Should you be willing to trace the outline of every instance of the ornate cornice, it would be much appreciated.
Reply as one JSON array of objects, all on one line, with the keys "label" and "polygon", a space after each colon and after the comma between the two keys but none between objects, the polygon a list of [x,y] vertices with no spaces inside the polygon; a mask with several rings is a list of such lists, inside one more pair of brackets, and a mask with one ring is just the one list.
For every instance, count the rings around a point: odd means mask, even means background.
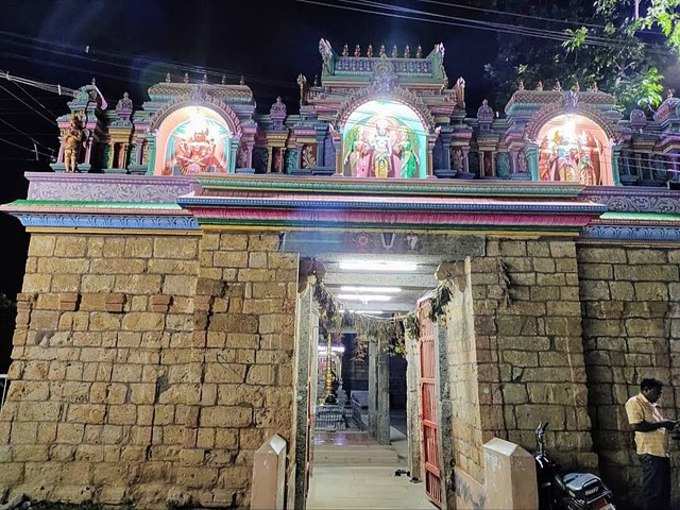
[{"label": "ornate cornice", "polygon": [[191,94],[176,97],[167,103],[161,108],[152,114],[148,120],[149,124],[149,131],[155,131],[166,117],[173,112],[184,107],[191,106],[202,106],[213,110],[220,115],[232,132],[238,139],[242,134],[241,122],[238,116],[230,106],[220,99],[209,94],[204,90],[193,88]]},{"label": "ornate cornice", "polygon": [[530,140],[536,141],[539,132],[545,123],[549,121],[553,118],[565,114],[572,114],[581,115],[590,119],[600,126],[611,140],[614,140],[616,135],[614,128],[610,120],[605,117],[598,109],[586,103],[580,102],[572,105],[571,108],[565,108],[564,102],[554,102],[544,106],[537,112],[532,117],[526,128],[525,133]]},{"label": "ornate cornice", "polygon": [[412,108],[428,131],[433,132],[435,125],[435,121],[429,110],[421,98],[407,89],[399,86],[395,86],[387,88],[377,82],[369,86],[357,90],[348,97],[342,104],[338,110],[336,123],[338,129],[342,129],[351,114],[360,106],[372,100],[390,100],[401,103]]}]

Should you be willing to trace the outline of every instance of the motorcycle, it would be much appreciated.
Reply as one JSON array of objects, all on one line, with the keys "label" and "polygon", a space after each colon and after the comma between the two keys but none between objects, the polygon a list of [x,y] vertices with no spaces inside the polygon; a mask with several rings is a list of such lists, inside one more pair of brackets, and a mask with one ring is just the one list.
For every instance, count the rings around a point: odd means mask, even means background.
[{"label": "motorcycle", "polygon": [[569,472],[563,473],[558,463],[552,460],[548,455],[545,448],[545,432],[548,426],[548,422],[540,423],[535,432],[538,450],[534,457],[536,463],[539,494],[539,510],[615,510],[612,493],[597,475],[585,472]]}]

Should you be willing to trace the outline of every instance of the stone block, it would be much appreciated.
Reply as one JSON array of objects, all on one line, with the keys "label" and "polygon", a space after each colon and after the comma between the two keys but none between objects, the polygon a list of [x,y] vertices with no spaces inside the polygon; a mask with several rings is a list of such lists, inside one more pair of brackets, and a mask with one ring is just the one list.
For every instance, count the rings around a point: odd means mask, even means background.
[{"label": "stone block", "polygon": [[51,274],[39,274],[36,273],[32,274],[26,274],[23,279],[22,290],[24,293],[43,292],[49,292],[51,285]]},{"label": "stone block", "polygon": [[645,301],[664,301],[668,300],[668,287],[666,283],[660,282],[636,282],[634,284],[636,300]]},{"label": "stone block", "polygon": [[485,509],[494,510],[499,509],[538,510],[538,491],[535,462],[531,454],[516,444],[497,438],[495,438],[483,445],[485,470],[484,477],[486,498],[484,504]]},{"label": "stone block", "polygon": [[196,282],[197,280],[195,276],[177,275],[166,275],[163,284],[163,293],[171,295],[193,295],[195,292]]},{"label": "stone block", "polygon": [[32,234],[30,239],[28,253],[29,256],[48,257],[53,256],[56,242],[55,236],[51,235],[37,234]]},{"label": "stone block", "polygon": [[192,259],[197,256],[198,248],[198,238],[190,237],[169,236],[167,237],[158,237],[154,239],[154,248],[153,255],[158,258],[177,259]]},{"label": "stone block", "polygon": [[251,488],[251,510],[283,510],[285,505],[286,467],[286,441],[280,436],[276,434],[255,452],[253,460],[253,472]]},{"label": "stone block", "polygon": [[223,407],[225,406],[216,406],[202,409],[200,420],[201,427],[231,427],[235,428],[248,426],[252,423],[253,415],[252,411],[249,407],[239,406]]},{"label": "stone block", "polygon": [[152,256],[153,250],[153,242],[151,238],[143,237],[135,237],[126,239],[124,253],[125,257],[142,258],[148,258]]},{"label": "stone block", "polygon": [[77,274],[56,274],[52,276],[51,287],[52,292],[78,292],[80,285],[81,276]]}]

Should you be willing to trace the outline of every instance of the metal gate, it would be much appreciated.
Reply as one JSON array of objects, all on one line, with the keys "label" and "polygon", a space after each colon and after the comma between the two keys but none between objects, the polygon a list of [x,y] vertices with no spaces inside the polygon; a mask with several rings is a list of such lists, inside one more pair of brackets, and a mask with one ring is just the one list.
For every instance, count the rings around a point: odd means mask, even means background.
[{"label": "metal gate", "polygon": [[426,494],[435,505],[441,508],[442,496],[441,471],[439,463],[438,424],[435,381],[436,366],[435,359],[436,354],[434,332],[434,325],[428,316],[432,305],[428,299],[419,303],[417,313],[419,324],[419,351],[421,402],[421,411],[422,441],[421,450],[423,457],[423,468]]}]

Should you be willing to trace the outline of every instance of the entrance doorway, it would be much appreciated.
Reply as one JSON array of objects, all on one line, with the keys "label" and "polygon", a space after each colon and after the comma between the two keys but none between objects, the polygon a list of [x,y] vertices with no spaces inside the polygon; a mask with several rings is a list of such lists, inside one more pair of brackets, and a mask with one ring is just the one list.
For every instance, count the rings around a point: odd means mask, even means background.
[{"label": "entrance doorway", "polygon": [[349,321],[343,323],[341,334],[335,339],[319,334],[315,352],[317,356],[310,373],[316,373],[316,397],[311,443],[312,449],[309,484],[306,506],[308,510],[337,509],[435,509],[429,496],[421,464],[413,460],[422,449],[418,378],[409,377],[408,370],[420,371],[418,351],[404,352],[404,345],[396,348],[391,337],[380,332],[384,324],[395,324],[395,335],[404,338],[403,318],[416,310],[417,301],[436,286],[435,272],[441,260],[427,257],[408,258],[395,256],[381,258],[362,255],[360,259],[344,254],[318,258],[325,270],[323,281],[324,288],[342,308]]}]

